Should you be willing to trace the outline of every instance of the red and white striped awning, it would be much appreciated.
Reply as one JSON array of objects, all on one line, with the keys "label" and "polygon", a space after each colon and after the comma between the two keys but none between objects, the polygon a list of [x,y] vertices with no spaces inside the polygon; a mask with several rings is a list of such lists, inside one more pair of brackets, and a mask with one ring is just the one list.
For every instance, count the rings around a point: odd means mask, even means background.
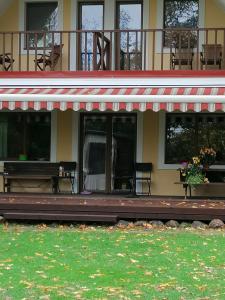
[{"label": "red and white striped awning", "polygon": [[190,111],[200,112],[205,110],[210,112],[221,111],[225,111],[225,87],[137,87],[116,87],[58,88],[0,88],[0,110],[15,110],[17,109],[26,110],[30,109],[35,110],[46,110],[50,111],[56,109],[64,111],[70,109],[77,111],[83,110],[88,111],[98,110],[103,111],[109,110],[116,111],[141,111],[152,110],[157,112],[161,110],[172,111],[178,110],[183,112]]},{"label": "red and white striped awning", "polygon": [[162,110],[171,111],[194,111],[198,112],[206,110],[211,112],[218,111],[225,111],[225,71],[221,70],[215,71],[190,71],[187,70],[183,71],[119,71],[63,72],[0,72],[0,110],[14,110],[18,109],[25,110],[66,110],[71,109],[77,111],[83,110],[88,111],[98,110],[103,111],[109,110],[114,111],[144,111],[149,110],[158,111]]}]

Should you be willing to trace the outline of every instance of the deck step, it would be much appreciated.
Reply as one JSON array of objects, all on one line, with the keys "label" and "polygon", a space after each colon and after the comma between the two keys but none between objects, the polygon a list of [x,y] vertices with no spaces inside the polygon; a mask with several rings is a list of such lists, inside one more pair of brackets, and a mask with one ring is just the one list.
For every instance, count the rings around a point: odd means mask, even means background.
[{"label": "deck step", "polygon": [[17,220],[15,219],[30,220],[56,220],[61,221],[59,220],[70,221],[92,221],[105,222],[109,222],[116,223],[118,218],[118,216],[117,215],[105,214],[67,214],[47,213],[41,213],[15,212],[7,212],[9,213],[4,213],[4,218],[8,220],[12,219]]}]

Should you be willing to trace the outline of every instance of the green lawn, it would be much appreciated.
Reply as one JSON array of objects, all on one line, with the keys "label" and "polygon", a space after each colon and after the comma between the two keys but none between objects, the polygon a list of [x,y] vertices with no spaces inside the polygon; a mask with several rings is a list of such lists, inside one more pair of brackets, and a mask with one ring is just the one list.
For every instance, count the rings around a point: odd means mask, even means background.
[{"label": "green lawn", "polygon": [[150,299],[189,300],[200,299],[225,299],[225,231],[169,230],[141,230],[136,228],[127,230],[100,227],[94,228],[73,228],[62,226],[51,228],[44,226],[0,225],[0,299],[17,299],[21,300],[40,299],[44,300],[51,299]]}]

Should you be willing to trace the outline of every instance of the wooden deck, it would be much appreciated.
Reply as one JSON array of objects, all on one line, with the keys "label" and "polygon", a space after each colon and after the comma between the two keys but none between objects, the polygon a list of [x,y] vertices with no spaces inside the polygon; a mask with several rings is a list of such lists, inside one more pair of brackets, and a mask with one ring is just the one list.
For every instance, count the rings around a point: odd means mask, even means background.
[{"label": "wooden deck", "polygon": [[66,195],[22,194],[0,194],[0,213],[5,219],[40,220],[89,221],[115,222],[121,219],[157,219],[166,220],[170,219],[183,220],[203,220],[207,221],[215,218],[219,218],[225,221],[225,200],[201,199],[188,199],[169,197],[146,197],[128,198],[124,196],[102,195]]}]

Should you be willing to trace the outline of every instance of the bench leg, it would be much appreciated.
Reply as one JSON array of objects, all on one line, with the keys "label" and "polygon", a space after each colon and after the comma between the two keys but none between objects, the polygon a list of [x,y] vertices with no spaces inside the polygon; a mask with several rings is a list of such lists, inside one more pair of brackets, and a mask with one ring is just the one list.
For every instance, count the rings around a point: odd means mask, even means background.
[{"label": "bench leg", "polygon": [[52,191],[55,195],[56,194],[59,192],[59,181],[57,177],[52,177]]},{"label": "bench leg", "polygon": [[10,193],[11,191],[11,180],[10,179],[6,179],[5,181],[4,179],[4,192],[6,192]]},{"label": "bench leg", "polygon": [[189,185],[189,192],[190,197],[191,199],[192,195],[191,185]]},{"label": "bench leg", "polygon": [[187,194],[188,184],[183,184],[183,188],[185,189],[185,194],[184,198],[186,201],[187,197]]}]

